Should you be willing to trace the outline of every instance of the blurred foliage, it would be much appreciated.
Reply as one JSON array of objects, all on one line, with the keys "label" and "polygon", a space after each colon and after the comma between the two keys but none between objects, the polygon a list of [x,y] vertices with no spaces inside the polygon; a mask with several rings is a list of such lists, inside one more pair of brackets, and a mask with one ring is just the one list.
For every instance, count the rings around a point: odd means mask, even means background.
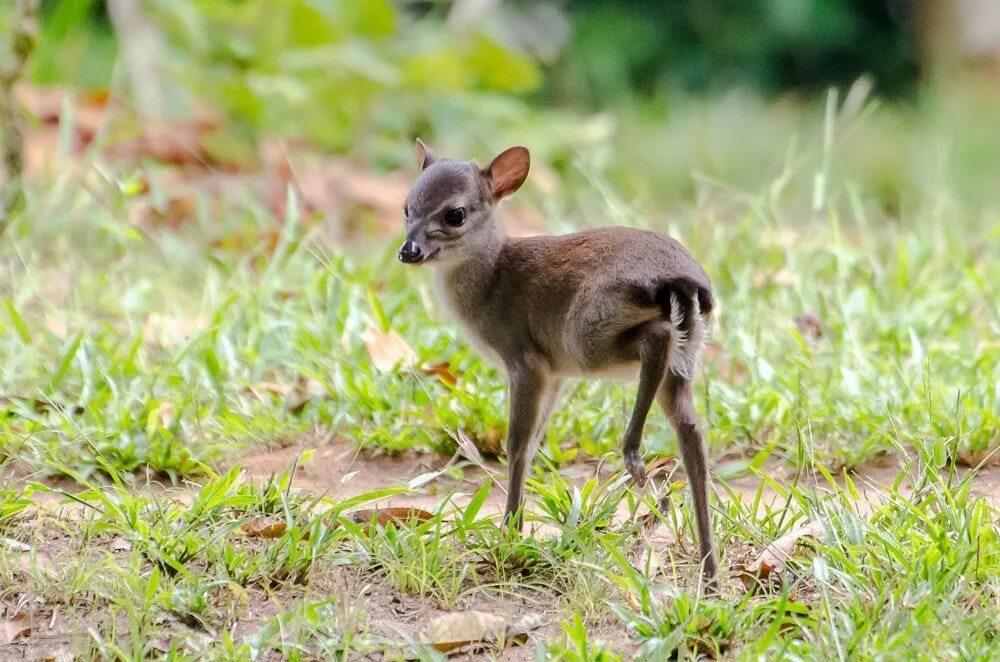
[{"label": "blurred foliage", "polygon": [[[418,135],[444,137],[444,146],[455,152],[479,151],[514,137],[518,127],[536,114],[520,97],[541,85],[541,72],[531,56],[501,43],[491,31],[475,29],[456,33],[434,17],[403,9],[385,0],[149,0],[150,13],[167,35],[171,54],[163,64],[169,76],[185,94],[181,101],[202,103],[234,120],[235,136],[252,145],[261,135],[303,140],[323,149],[362,156],[371,165],[391,167],[412,163],[412,138]],[[577,142],[585,128],[552,116],[547,123],[560,126],[540,129],[537,149],[544,155],[564,143],[567,132]]]},{"label": "blurred foliage", "polygon": [[33,59],[34,77],[40,84],[68,83],[84,88],[107,87],[111,78],[117,53],[116,43],[102,0],[42,0],[41,5],[42,17],[39,44]]},{"label": "blurred foliage", "polygon": [[[360,136],[391,135],[395,142],[401,134],[432,130],[449,121],[434,114],[441,99],[475,93],[517,94],[534,90],[540,83],[539,69],[528,57],[502,46],[485,34],[476,32],[458,38],[435,25],[409,21],[387,0],[249,0],[237,3],[226,0],[154,0],[150,3],[170,38],[177,57],[169,62],[176,76],[188,84],[201,99],[243,121],[249,127],[260,127],[287,137],[306,137],[328,148],[344,151],[354,148]],[[497,114],[488,104],[483,104],[482,115]],[[386,145],[367,145],[377,151]]]},{"label": "blurred foliage", "polygon": [[831,85],[846,86],[862,74],[872,75],[881,93],[896,94],[909,89],[918,75],[918,49],[913,2],[887,0],[745,0],[737,3],[724,0],[565,0],[565,6],[573,17],[575,35],[560,66],[552,74],[553,97],[564,101],[585,99],[600,106],[623,95],[646,95],[673,88],[702,92],[724,90],[743,83],[771,94],[794,89],[809,92],[821,91]]},{"label": "blurred foliage", "polygon": [[[264,134],[304,140],[326,149],[364,155],[367,162],[389,167],[410,161],[409,138],[428,135],[453,152],[477,152],[513,140],[532,140],[536,152],[559,165],[574,158],[565,145],[585,146],[609,135],[606,120],[584,126],[578,117],[534,110],[540,100],[560,108],[615,107],[630,98],[656,98],[674,90],[719,91],[744,82],[770,93],[793,88],[809,91],[849,82],[870,71],[880,91],[899,92],[917,76],[917,53],[908,3],[860,0],[749,0],[739,3],[711,0],[506,0],[496,3],[465,3],[487,8],[466,24],[454,19],[460,3],[447,0],[144,0],[144,6],[166,35],[169,48],[162,66],[172,82],[173,102],[182,111],[201,103],[235,121],[233,136],[246,146]],[[44,0],[42,37],[34,72],[41,83],[67,82],[82,87],[108,87],[113,80],[117,50],[103,0]]]},{"label": "blurred foliage", "polygon": [[[422,135],[442,154],[486,158],[510,143],[531,145],[537,186],[526,187],[524,196],[548,218],[561,218],[570,199],[599,179],[608,182],[630,202],[641,199],[658,211],[678,200],[711,200],[720,181],[748,192],[767,187],[776,172],[784,172],[779,194],[809,209],[815,171],[834,153],[832,171],[850,173],[857,192],[877,199],[889,213],[924,205],[926,196],[939,195],[938,209],[996,203],[996,114],[981,111],[1000,103],[994,83],[956,81],[911,96],[914,103],[863,112],[830,152],[803,147],[825,131],[823,103],[798,103],[802,95],[787,95],[777,104],[759,92],[810,91],[837,82],[846,116],[855,116],[871,97],[856,78],[867,70],[877,93],[904,91],[918,73],[913,6],[900,2],[849,0],[676,0],[509,0],[465,3],[484,10],[465,22],[456,19],[457,0],[142,0],[167,39],[161,73],[168,79],[172,110],[184,115],[204,108],[229,120],[207,147],[225,162],[255,154],[262,138],[280,138],[347,155],[374,169],[413,166],[412,138]],[[35,66],[36,81],[90,87],[118,87],[117,49],[103,0],[44,0],[42,38]],[[585,222],[600,224],[607,212],[596,208]],[[586,115],[590,107],[609,112]]]}]

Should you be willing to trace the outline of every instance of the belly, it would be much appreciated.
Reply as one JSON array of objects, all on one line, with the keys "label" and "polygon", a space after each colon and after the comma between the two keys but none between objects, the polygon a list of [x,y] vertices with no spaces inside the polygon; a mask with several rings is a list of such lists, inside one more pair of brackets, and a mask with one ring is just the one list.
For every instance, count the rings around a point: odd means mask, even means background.
[{"label": "belly", "polygon": [[639,362],[628,362],[591,369],[583,368],[579,366],[558,366],[555,371],[558,376],[568,378],[601,379],[607,379],[627,381],[635,379],[638,374],[640,366]]}]

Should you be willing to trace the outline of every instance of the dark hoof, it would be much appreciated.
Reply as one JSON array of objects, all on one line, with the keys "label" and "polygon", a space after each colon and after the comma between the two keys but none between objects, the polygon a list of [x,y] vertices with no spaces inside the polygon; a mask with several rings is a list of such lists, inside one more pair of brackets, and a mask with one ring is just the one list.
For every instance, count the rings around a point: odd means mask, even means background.
[{"label": "dark hoof", "polygon": [[626,456],[625,460],[626,468],[636,485],[641,488],[646,484],[647,477],[644,465],[638,457],[630,457]]}]

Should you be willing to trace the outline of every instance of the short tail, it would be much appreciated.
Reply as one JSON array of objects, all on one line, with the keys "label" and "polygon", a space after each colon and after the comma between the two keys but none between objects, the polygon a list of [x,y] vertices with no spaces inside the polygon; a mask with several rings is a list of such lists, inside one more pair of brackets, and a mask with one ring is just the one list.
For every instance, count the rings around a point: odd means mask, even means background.
[{"label": "short tail", "polygon": [[686,278],[678,278],[663,282],[657,287],[654,299],[672,325],[671,343],[668,359],[668,369],[677,376],[687,379],[692,379],[701,357],[708,328],[707,317],[714,307],[711,291]]}]

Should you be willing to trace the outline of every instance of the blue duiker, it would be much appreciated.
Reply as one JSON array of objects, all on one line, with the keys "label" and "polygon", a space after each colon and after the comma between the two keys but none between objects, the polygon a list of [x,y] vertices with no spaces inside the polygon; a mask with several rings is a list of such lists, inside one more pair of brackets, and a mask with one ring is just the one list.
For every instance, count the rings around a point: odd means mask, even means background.
[{"label": "blue duiker", "polygon": [[509,479],[504,523],[521,530],[524,481],[539,440],[543,436],[564,379],[638,376],[637,398],[622,443],[625,466],[639,487],[647,478],[640,452],[642,432],[652,401],[656,398],[677,432],[680,451],[692,490],[703,575],[709,586],[714,586],[717,564],[709,513],[709,479],[703,434],[694,406],[692,381],[702,352],[713,303],[711,284],[704,270],[678,241],[652,232],[622,227],[599,228],[560,236],[508,237],[498,223],[497,203],[518,190],[528,176],[530,157],[526,147],[509,147],[484,168],[473,162],[439,158],[418,139],[417,150],[422,172],[405,200],[406,239],[398,254],[400,262],[429,265],[442,300],[477,348],[506,371],[510,386],[507,449]]}]

